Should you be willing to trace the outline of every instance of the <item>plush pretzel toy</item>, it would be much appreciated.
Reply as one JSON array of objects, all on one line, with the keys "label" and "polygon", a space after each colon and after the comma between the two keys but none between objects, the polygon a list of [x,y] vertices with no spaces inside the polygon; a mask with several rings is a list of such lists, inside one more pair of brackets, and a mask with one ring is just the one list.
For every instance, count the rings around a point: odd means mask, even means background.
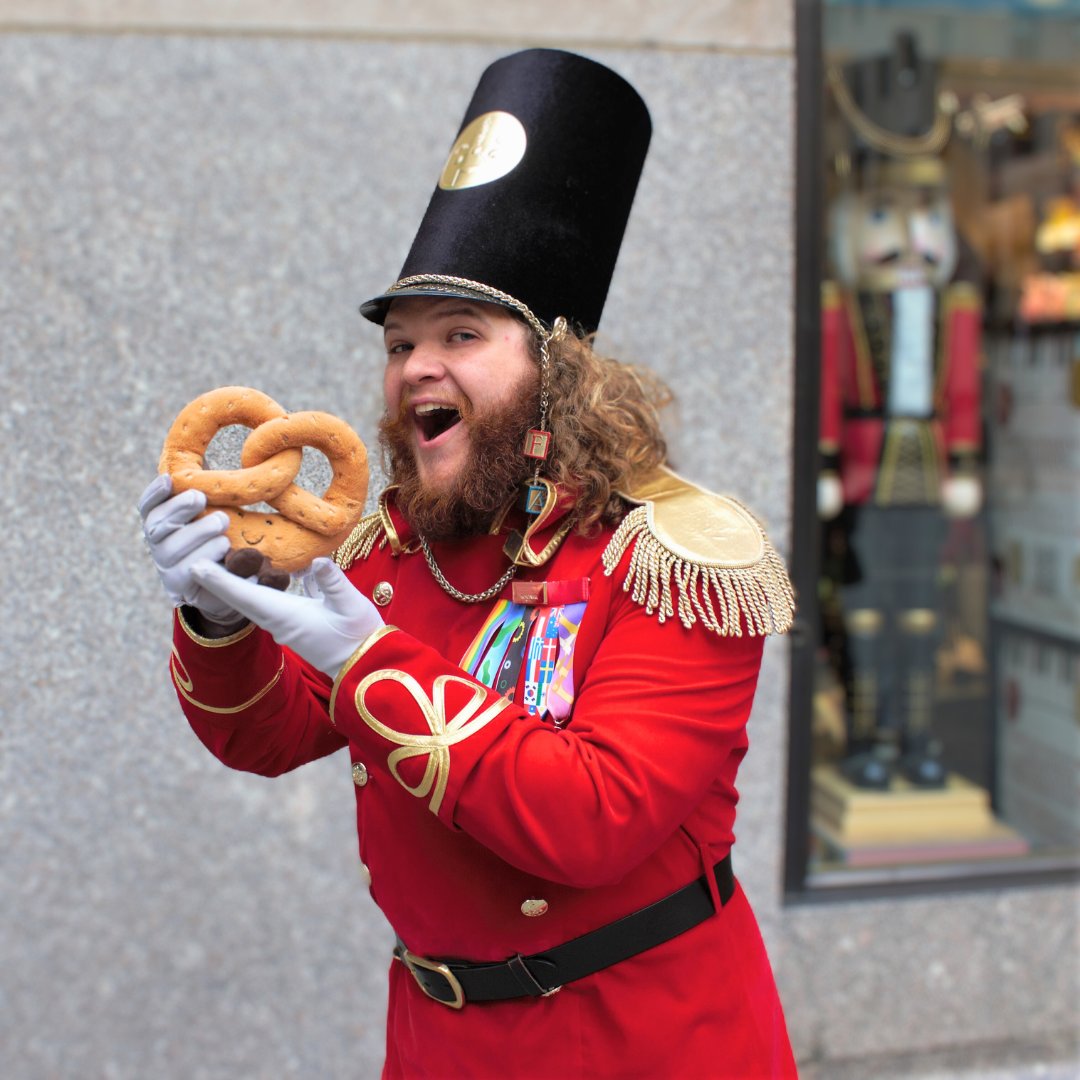
[{"label": "plush pretzel toy", "polygon": [[[185,406],[167,433],[159,463],[159,472],[171,475],[176,494],[194,488],[207,494],[207,512],[223,510],[231,520],[227,533],[232,546],[225,567],[242,576],[257,576],[261,582],[283,589],[288,583],[288,573],[306,568],[314,558],[332,553],[344,541],[362,516],[369,478],[366,449],[350,426],[330,414],[310,411],[288,414],[275,400],[252,388],[229,386],[207,392]],[[233,424],[253,429],[241,448],[240,470],[208,470],[204,467],[205,453],[216,432]],[[333,470],[332,481],[321,498],[292,483],[300,467],[304,445],[323,451]],[[261,501],[274,509],[268,512],[250,508]]]}]

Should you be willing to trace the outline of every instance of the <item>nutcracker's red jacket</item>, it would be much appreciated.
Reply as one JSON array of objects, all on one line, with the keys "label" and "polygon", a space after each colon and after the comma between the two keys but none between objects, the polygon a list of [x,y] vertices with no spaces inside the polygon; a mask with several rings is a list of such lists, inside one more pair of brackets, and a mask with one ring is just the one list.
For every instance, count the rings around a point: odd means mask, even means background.
[{"label": "nutcracker's red jacket", "polygon": [[[231,767],[271,777],[347,747],[353,764],[360,857],[374,899],[407,949],[421,957],[500,961],[553,947],[651,904],[703,874],[730,851],[734,838],[737,769],[749,745],[746,732],[765,635],[791,623],[791,592],[783,566],[757,522],[736,502],[703,492],[665,470],[634,493],[639,503],[619,528],[584,537],[568,529],[572,507],[552,488],[543,512],[528,531],[515,509],[487,537],[432,546],[446,580],[463,593],[482,592],[507,568],[506,542],[521,569],[499,595],[484,603],[462,603],[438,584],[388,492],[337,556],[354,585],[379,603],[387,627],[359,648],[333,683],[256,627],[213,642],[196,635],[180,611],[175,623],[172,677],[189,724],[214,755]],[[391,960],[385,1077],[738,1077],[791,1076],[795,1072],[780,1002],[755,919],[738,884],[733,897],[702,923],[677,938],[563,987],[552,996],[448,1006],[427,998],[402,962]]]},{"label": "nutcracker's red jacket", "polygon": [[[822,290],[821,388],[819,422],[819,446],[826,468],[839,468],[845,504],[859,505],[872,501],[882,468],[887,417],[885,407],[890,370],[887,340],[874,339],[868,334],[856,295],[827,281]],[[960,470],[972,468],[981,437],[981,303],[972,285],[959,281],[942,290],[935,328],[933,416],[927,421],[932,443],[927,449],[926,468],[943,479],[949,467]],[[888,297],[879,297],[880,304],[887,309]]]}]

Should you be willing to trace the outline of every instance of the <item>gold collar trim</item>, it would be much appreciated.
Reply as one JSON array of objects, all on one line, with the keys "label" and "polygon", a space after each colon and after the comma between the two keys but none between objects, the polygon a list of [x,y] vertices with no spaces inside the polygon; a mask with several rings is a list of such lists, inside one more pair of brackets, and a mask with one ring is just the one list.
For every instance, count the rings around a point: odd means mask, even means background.
[{"label": "gold collar trim", "polygon": [[401,552],[402,546],[387,506],[387,498],[394,486],[387,488],[379,495],[377,510],[361,519],[333,556],[334,560],[343,570],[347,570],[357,559],[366,560],[377,545],[380,549],[389,543],[392,551],[395,555]]},{"label": "gold collar trim", "polygon": [[[376,510],[361,520],[333,555],[334,560],[344,570],[348,570],[355,561],[367,559],[377,547],[381,549],[388,544],[395,555],[419,549],[420,544],[413,542],[404,545],[394,525],[387,503],[388,497],[397,487],[392,484],[380,494]],[[574,518],[571,512],[540,551],[533,550],[532,539],[548,524],[558,508],[560,494],[556,485],[544,477],[535,482],[545,487],[545,504],[523,533],[512,531],[504,546],[504,552],[515,566],[533,568],[541,566],[549,560],[573,528]],[[493,522],[490,532],[497,534],[514,503],[510,502],[504,510]]]},{"label": "gold collar trim", "polygon": [[522,533],[516,530],[510,533],[503,550],[514,566],[533,568],[541,566],[549,560],[572,529],[574,524],[573,512],[568,512],[567,518],[555,531],[548,543],[538,552],[534,548],[532,542],[535,536],[549,525],[558,508],[560,494],[557,485],[543,477],[531,482],[545,487],[545,499],[543,507]]}]

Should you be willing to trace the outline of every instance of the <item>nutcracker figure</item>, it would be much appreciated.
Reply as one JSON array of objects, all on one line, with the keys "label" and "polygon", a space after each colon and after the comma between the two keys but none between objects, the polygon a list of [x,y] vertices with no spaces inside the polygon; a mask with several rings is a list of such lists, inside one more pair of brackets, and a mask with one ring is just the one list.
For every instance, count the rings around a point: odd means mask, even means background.
[{"label": "nutcracker figure", "polygon": [[951,114],[939,99],[935,65],[919,57],[911,35],[900,35],[892,53],[829,71],[831,90],[847,129],[847,149],[839,158],[842,184],[830,207],[828,227],[832,278],[823,287],[819,513],[846,541],[848,570],[838,588],[845,643],[847,746],[840,770],[859,787],[886,789],[898,772],[920,787],[941,786],[946,777],[932,723],[935,664],[941,625],[940,554],[948,518],[975,515],[982,499],[975,466],[980,434],[980,309],[974,286],[954,280],[958,248],[942,152],[951,131]]}]

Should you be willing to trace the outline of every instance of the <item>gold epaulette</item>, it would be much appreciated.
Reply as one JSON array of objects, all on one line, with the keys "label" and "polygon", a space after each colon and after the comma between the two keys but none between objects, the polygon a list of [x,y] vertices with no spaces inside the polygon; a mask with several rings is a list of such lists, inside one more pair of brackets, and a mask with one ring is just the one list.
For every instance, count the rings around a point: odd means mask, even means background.
[{"label": "gold epaulette", "polygon": [[381,548],[390,542],[395,553],[400,549],[397,539],[397,535],[387,509],[386,502],[387,494],[393,488],[388,488],[380,494],[377,509],[372,513],[363,517],[333,555],[334,560],[343,570],[347,570],[356,559],[367,559],[377,545]]},{"label": "gold epaulette", "polygon": [[628,550],[633,551],[623,588],[651,614],[657,612],[660,623],[676,615],[687,629],[697,622],[723,636],[741,636],[744,622],[750,636],[787,632],[791,627],[795,609],[794,595],[785,565],[757,519],[737,501],[704,490],[662,467],[623,496],[637,505],[622,522],[603,553],[605,573],[611,576]]},{"label": "gold epaulette", "polygon": [[370,555],[376,544],[381,539],[383,546],[386,542],[386,534],[381,516],[377,511],[362,518],[339,548],[334,552],[333,559],[343,570],[347,570],[357,558],[365,559]]}]

